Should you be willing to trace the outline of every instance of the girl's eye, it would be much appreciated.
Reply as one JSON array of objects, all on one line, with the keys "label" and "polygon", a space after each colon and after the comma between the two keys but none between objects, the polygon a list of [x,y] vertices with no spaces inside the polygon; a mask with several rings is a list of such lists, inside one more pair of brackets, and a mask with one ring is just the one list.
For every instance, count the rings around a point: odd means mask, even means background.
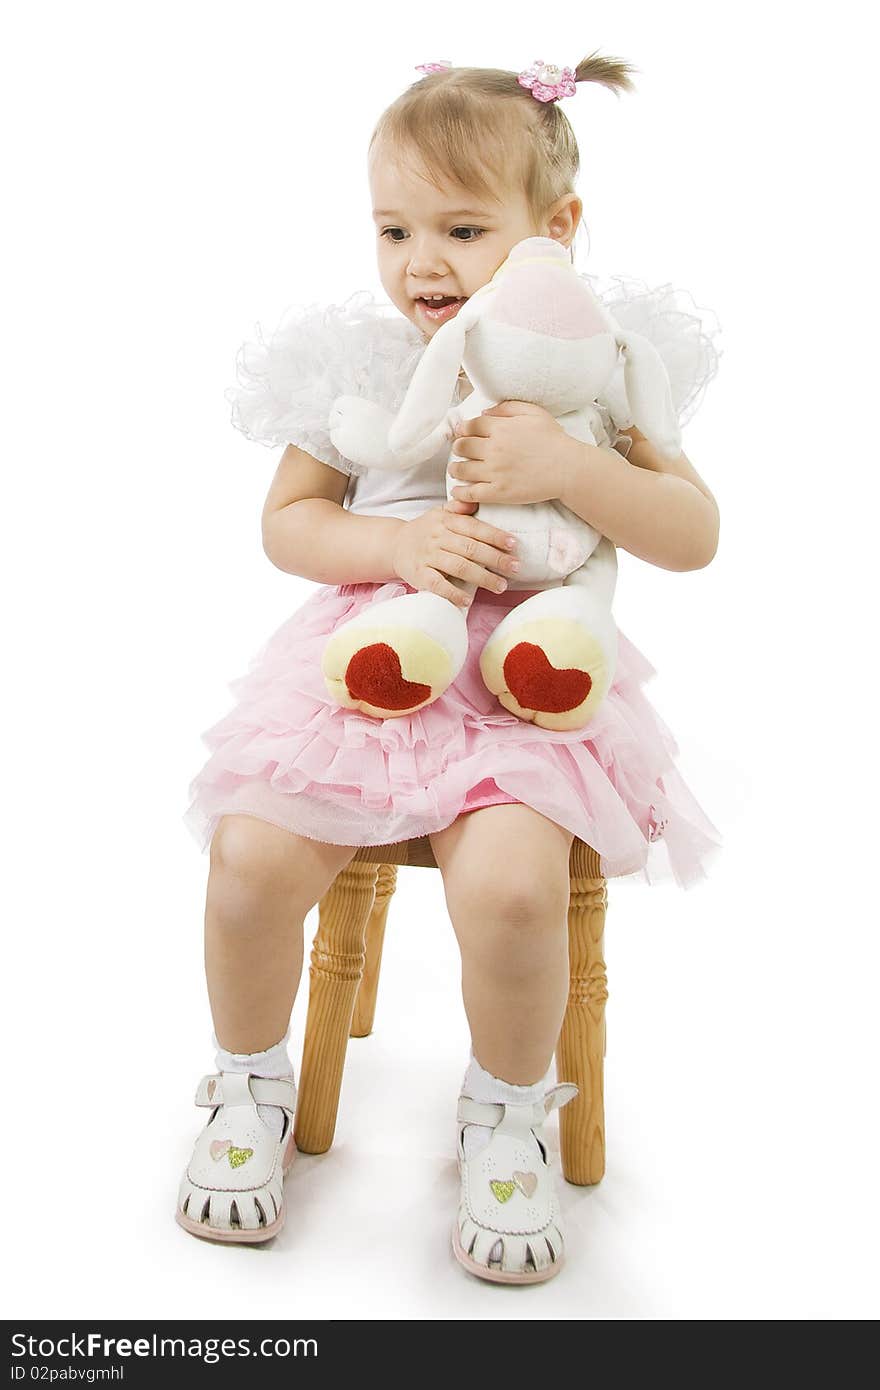
[{"label": "girl's eye", "polygon": [[[467,243],[478,240],[484,233],[484,229],[476,227],[459,227],[452,229],[451,233],[456,239]],[[408,235],[400,228],[384,228],[380,235],[395,244],[399,244]],[[454,235],[459,232],[473,233],[473,235],[465,238]],[[400,236],[393,235],[401,232]]]}]

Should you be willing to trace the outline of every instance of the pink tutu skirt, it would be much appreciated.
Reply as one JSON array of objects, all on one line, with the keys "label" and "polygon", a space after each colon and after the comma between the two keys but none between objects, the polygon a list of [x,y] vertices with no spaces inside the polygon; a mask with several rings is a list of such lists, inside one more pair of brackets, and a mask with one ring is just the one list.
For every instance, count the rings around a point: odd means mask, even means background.
[{"label": "pink tutu skirt", "polygon": [[322,585],[267,641],[244,675],[228,686],[238,703],[201,737],[211,755],[191,784],[185,823],[205,852],[221,815],[251,814],[306,838],[346,845],[384,845],[441,831],[463,813],[495,804],[525,803],[597,850],[605,877],[641,874],[648,883],[672,876],[684,888],[705,877],[704,863],[722,842],[673,764],[679,747],[641,689],[656,671],[620,631],[615,681],[586,729],[560,732],[538,728],[506,711],[482,683],[478,659],[485,641],[506,612],[529,596],[530,590],[509,590],[500,595],[478,588],[468,615],[469,655],[455,682],[437,700],[413,714],[382,720],[335,705],[326,690],[320,660],[328,635],[371,602],[414,591],[404,582]]}]

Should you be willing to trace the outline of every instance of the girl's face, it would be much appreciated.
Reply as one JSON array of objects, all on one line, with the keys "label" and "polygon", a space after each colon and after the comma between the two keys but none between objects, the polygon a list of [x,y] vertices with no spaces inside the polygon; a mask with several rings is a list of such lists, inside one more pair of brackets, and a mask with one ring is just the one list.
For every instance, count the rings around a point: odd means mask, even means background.
[{"label": "girl's face", "polygon": [[[382,285],[395,307],[429,339],[443,323],[455,316],[463,301],[489,281],[515,244],[527,236],[554,236],[569,246],[580,216],[581,204],[572,194],[555,204],[543,226],[536,226],[521,189],[507,190],[502,203],[481,199],[456,182],[436,187],[385,156],[379,146],[370,158],[369,175],[377,240],[377,260]],[[442,297],[432,308],[432,296]]]}]

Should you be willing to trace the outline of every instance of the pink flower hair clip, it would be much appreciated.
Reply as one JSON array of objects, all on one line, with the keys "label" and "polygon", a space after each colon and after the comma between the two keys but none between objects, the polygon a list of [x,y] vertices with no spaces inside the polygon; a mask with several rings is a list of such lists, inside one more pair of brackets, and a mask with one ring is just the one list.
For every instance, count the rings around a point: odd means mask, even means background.
[{"label": "pink flower hair clip", "polygon": [[548,102],[575,95],[576,91],[576,81],[574,71],[567,67],[560,68],[556,65],[546,64],[540,59],[518,75],[519,84],[530,90],[533,97],[543,102]]},{"label": "pink flower hair clip", "polygon": [[427,74],[451,68],[453,64],[448,60],[435,60],[416,66],[417,71]]}]

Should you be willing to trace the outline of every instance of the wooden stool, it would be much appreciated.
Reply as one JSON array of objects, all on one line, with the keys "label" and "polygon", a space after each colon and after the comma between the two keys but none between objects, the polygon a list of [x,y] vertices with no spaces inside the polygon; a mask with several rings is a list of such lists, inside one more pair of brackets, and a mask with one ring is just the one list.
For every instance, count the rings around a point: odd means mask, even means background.
[{"label": "wooden stool", "polygon": [[[386,919],[399,865],[437,868],[428,837],[393,844],[360,848],[319,903],[319,923],[311,952],[309,1000],[295,1122],[295,1143],[302,1152],[321,1153],[329,1149],[334,1136],[348,1037],[364,1037],[372,1031]],[[564,1176],[571,1184],[597,1184],[605,1170],[603,1077],[607,980],[602,950],[607,894],[596,851],[574,838],[570,856],[569,954],[570,992],[556,1051],[558,1079],[577,1083],[580,1095],[559,1111],[561,1162]]]}]

